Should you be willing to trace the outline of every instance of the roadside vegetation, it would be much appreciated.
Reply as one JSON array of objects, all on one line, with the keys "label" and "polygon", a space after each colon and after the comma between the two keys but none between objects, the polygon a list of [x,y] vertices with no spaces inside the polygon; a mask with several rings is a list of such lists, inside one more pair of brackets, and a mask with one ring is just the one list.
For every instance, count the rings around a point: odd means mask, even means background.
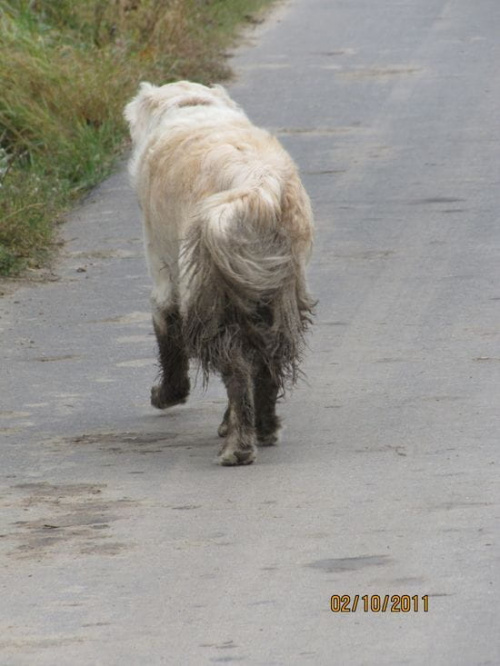
[{"label": "roadside vegetation", "polygon": [[184,78],[206,83],[227,78],[229,74],[224,53],[242,22],[255,20],[255,14],[271,0],[74,0],[0,0],[0,275],[15,275],[27,267],[39,267],[47,261],[54,243],[56,226],[65,210],[81,195],[108,175],[116,159],[126,147],[126,130],[121,113],[126,100],[133,95],[140,80],[149,80],[158,84]]}]

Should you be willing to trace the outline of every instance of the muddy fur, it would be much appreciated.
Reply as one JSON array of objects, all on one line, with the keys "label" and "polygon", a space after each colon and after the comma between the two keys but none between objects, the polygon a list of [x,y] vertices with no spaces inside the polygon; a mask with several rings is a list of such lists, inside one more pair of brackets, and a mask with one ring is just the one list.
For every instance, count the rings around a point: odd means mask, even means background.
[{"label": "muddy fur", "polygon": [[[239,285],[232,283],[212,259],[202,241],[199,230],[195,226],[186,246],[189,259],[185,264],[187,272],[194,276],[189,303],[185,311],[184,324],[185,339],[190,357],[199,359],[206,382],[211,372],[222,372],[224,368],[241,359],[250,359],[253,366],[266,366],[282,393],[296,382],[305,345],[304,336],[310,323],[314,302],[300,287],[295,278],[295,267],[290,259],[287,273],[278,287],[254,292],[252,283]],[[267,245],[272,252],[278,240],[270,239]],[[234,246],[227,251],[230,257],[239,251],[234,242]],[[287,249],[288,240],[284,238],[283,247]]]},{"label": "muddy fur", "polygon": [[254,126],[221,86],[207,87],[185,81],[159,87],[143,83],[137,96],[127,106],[124,114],[129,123],[134,146],[130,170],[143,212],[146,252],[154,285],[152,295],[153,319],[162,371],[161,383],[152,390],[152,405],[162,409],[185,401],[189,392],[188,358],[199,361],[205,383],[213,372],[221,375],[227,390],[229,403],[218,433],[225,438],[218,458],[222,465],[250,464],[256,457],[256,444],[275,444],[280,423],[276,413],[276,400],[297,381],[314,304],[306,286],[305,269],[312,248],[312,216],[310,204],[292,160],[274,137]]},{"label": "muddy fur", "polygon": [[161,382],[152,388],[151,399],[153,406],[162,409],[178,404],[184,403],[187,399],[190,389],[188,352],[186,348],[181,317],[178,308],[174,307],[160,315],[164,318],[164,327],[159,326],[154,319],[153,323],[158,344],[159,359],[161,371]]}]

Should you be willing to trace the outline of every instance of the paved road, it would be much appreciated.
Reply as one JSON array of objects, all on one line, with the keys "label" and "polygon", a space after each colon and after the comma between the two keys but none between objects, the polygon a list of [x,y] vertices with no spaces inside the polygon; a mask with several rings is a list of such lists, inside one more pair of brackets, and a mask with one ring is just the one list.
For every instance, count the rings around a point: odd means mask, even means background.
[{"label": "paved road", "polygon": [[[497,0],[293,0],[275,13],[234,60],[238,77],[231,89],[255,121],[276,130],[299,164],[316,209],[317,239],[310,284],[321,302],[306,368],[309,378],[281,408],[287,427],[282,445],[263,452],[251,468],[229,469],[215,466],[216,430],[225,399],[216,381],[205,395],[198,387],[188,405],[161,414],[148,406],[149,388],[156,372],[138,213],[123,170],[98,189],[64,227],[67,242],[56,271],[59,281],[19,289],[0,301],[2,348],[1,375],[0,662],[3,666],[208,664],[240,662],[247,665],[492,666],[500,663],[499,573],[500,295],[500,123],[500,5]],[[406,613],[363,613],[331,613],[331,595],[418,595],[420,609]]]}]

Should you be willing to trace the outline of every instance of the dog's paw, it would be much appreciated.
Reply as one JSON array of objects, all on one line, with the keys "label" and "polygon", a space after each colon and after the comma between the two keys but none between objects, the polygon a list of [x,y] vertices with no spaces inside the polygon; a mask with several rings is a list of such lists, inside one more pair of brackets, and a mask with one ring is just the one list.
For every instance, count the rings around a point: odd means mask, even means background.
[{"label": "dog's paw", "polygon": [[216,461],[223,466],[235,466],[252,464],[256,460],[257,451],[256,447],[253,445],[243,448],[237,448],[230,446],[224,446],[221,450]]},{"label": "dog's paw", "polygon": [[173,391],[167,392],[162,385],[154,385],[151,390],[151,405],[156,408],[162,410],[176,405],[186,403],[189,392],[175,392]]},{"label": "dog's paw", "polygon": [[258,445],[263,447],[274,446],[279,442],[280,438],[279,431],[274,432],[266,434],[258,434]]}]

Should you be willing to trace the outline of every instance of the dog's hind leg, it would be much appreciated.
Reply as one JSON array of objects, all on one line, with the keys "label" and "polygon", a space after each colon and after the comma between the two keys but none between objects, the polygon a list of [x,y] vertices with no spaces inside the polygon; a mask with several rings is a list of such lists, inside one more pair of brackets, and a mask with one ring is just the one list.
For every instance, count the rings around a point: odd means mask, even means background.
[{"label": "dog's hind leg", "polygon": [[158,409],[164,409],[185,402],[189,394],[190,386],[188,371],[189,365],[182,332],[182,322],[178,307],[171,306],[167,309],[153,312],[153,324],[158,344],[159,358],[161,369],[161,378],[160,383],[152,387],[151,396],[151,404]]},{"label": "dog's hind leg", "polygon": [[[255,424],[258,443],[262,446],[270,446],[276,444],[279,438],[280,421],[276,413],[276,403],[279,391],[279,383],[276,378],[280,375],[278,362],[268,356],[266,352],[256,358],[254,373],[254,394]],[[269,305],[261,304],[258,308],[257,313],[262,323],[267,329],[266,336],[270,335],[274,319],[272,309]]]},{"label": "dog's hind leg", "polygon": [[280,420],[276,413],[276,404],[279,388],[277,381],[274,379],[269,367],[267,364],[262,361],[258,364],[254,382],[255,425],[258,443],[262,446],[270,446],[276,444],[279,438]]},{"label": "dog's hind leg", "polygon": [[257,450],[254,421],[253,387],[251,365],[241,362],[226,369],[222,375],[227,391],[229,404],[222,426],[227,426],[226,437],[219,453],[218,460],[221,465],[230,466],[249,464],[255,460]]},{"label": "dog's hind leg", "polygon": [[151,404],[158,409],[163,409],[185,402],[189,394],[190,389],[188,356],[184,339],[182,321],[174,288],[175,278],[167,266],[161,265],[157,256],[150,251],[149,256],[151,272],[155,283],[151,298],[153,314],[153,324],[157,341],[161,375],[159,384],[152,387],[151,394]]}]

